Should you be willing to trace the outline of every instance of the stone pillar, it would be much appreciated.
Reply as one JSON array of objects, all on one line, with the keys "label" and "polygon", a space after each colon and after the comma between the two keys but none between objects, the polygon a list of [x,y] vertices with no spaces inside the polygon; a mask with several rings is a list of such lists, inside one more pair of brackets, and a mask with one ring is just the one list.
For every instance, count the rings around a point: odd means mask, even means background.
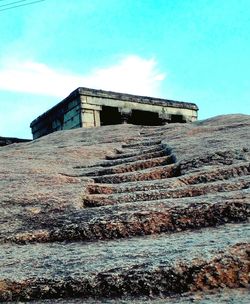
[{"label": "stone pillar", "polygon": [[121,119],[123,124],[127,124],[132,114],[132,110],[130,109],[125,108],[121,108],[122,109],[119,109],[120,114],[121,112]]},{"label": "stone pillar", "polygon": [[98,106],[85,103],[82,103],[82,107],[81,122],[81,126],[84,127],[88,128],[93,127],[99,127],[100,125],[100,116],[101,106]]},{"label": "stone pillar", "polygon": [[94,115],[95,127],[99,127],[101,125],[100,118],[100,111],[98,110],[94,110]]},{"label": "stone pillar", "polygon": [[191,123],[197,120],[196,119],[196,118],[192,116],[183,115],[183,122],[187,123]]},{"label": "stone pillar", "polygon": [[84,109],[83,113],[82,111],[82,127],[88,128],[95,127],[94,112],[93,110],[87,110]]},{"label": "stone pillar", "polygon": [[164,113],[160,113],[159,116],[159,120],[161,121],[162,125],[163,125],[167,124],[171,122],[171,115]]}]

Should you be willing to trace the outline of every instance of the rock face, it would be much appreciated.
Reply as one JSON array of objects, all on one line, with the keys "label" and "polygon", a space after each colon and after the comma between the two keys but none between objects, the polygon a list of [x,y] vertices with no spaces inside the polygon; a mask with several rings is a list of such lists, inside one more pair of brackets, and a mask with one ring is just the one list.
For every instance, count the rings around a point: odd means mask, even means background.
[{"label": "rock face", "polygon": [[99,128],[57,132],[32,142],[0,148],[0,230],[0,301],[34,301],[38,303],[81,303],[84,298],[84,303],[146,303],[150,300],[156,303],[186,303],[204,300],[204,303],[249,303],[249,276],[250,228],[248,223],[249,213],[250,159],[250,117],[242,115],[229,115],[189,124],[175,124],[153,127],[127,125],[107,126]]}]

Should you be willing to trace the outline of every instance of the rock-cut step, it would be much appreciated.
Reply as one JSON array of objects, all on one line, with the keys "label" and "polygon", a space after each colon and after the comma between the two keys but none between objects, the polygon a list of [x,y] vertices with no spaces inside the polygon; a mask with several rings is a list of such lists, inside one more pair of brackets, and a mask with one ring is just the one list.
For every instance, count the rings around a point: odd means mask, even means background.
[{"label": "rock-cut step", "polygon": [[52,299],[51,303],[57,303],[56,299],[64,298],[66,303],[72,303],[69,298],[81,297],[81,303],[88,303],[88,298],[94,299],[92,303],[110,303],[110,299],[121,303],[120,297],[136,296],[131,302],[138,303],[138,296],[176,295],[189,291],[201,291],[224,287],[234,288],[243,287],[247,289],[249,277],[249,232],[244,224],[232,224],[212,229],[205,229],[196,233],[183,232],[176,234],[165,236],[137,238],[106,242],[99,242],[95,244],[85,246],[80,242],[47,244],[30,244],[23,246],[1,247],[2,254],[7,257],[1,264],[2,273],[0,295],[0,301],[7,303],[12,301],[16,303],[34,300],[35,304],[42,299]]},{"label": "rock-cut step", "polygon": [[89,177],[107,175],[116,174],[120,174],[124,173],[137,171],[155,167],[159,166],[163,166],[174,163],[175,159],[173,155],[168,155],[170,156],[165,156],[154,158],[132,162],[128,163],[129,164],[124,164],[111,167],[102,169],[103,170],[93,170],[92,172],[88,172],[84,175]]},{"label": "rock-cut step", "polygon": [[151,181],[134,182],[123,184],[113,186],[109,184],[89,184],[87,187],[87,194],[103,194],[124,193],[128,192],[129,193],[140,191],[159,190],[168,189],[166,190],[174,189],[190,185],[215,182],[218,181],[228,180],[234,178],[250,175],[250,163],[245,162],[243,163],[230,165],[223,168],[218,167],[208,170],[202,170],[197,172],[191,173],[167,180],[168,179]]},{"label": "rock-cut step", "polygon": [[162,138],[166,137],[166,132],[155,132],[155,131],[150,133],[146,132],[147,133],[141,132],[140,134],[142,138],[147,139],[152,138],[152,137],[156,139],[161,137]]},{"label": "rock-cut step", "polygon": [[208,194],[222,192],[235,191],[244,189],[248,189],[250,186],[250,176],[242,178],[238,178],[227,181],[214,182],[207,184],[190,185],[174,189],[166,190],[157,190],[141,191],[124,193],[120,194],[100,195],[87,195],[83,200],[84,206],[89,207],[98,207],[102,206],[120,204],[133,202],[136,203],[143,201],[147,201],[160,200],[174,198],[191,197],[202,196]]},{"label": "rock-cut step", "polygon": [[131,143],[125,144],[122,145],[122,148],[130,148],[128,149],[135,148],[139,148],[145,146],[150,146],[157,145],[161,144],[161,140],[159,139],[155,139],[157,140],[152,140],[140,141],[136,141]]},{"label": "rock-cut step", "polygon": [[91,178],[97,183],[117,184],[122,183],[138,181],[145,181],[161,179],[174,177],[179,176],[180,176],[180,170],[179,165],[173,164],[169,164],[171,165],[159,166],[152,168],[132,172],[115,174],[111,174],[96,176],[92,176]]},{"label": "rock-cut step", "polygon": [[164,149],[160,149],[162,150],[151,152],[147,152],[135,155],[130,157],[122,158],[111,160],[107,160],[101,161],[93,165],[87,167],[85,166],[77,166],[73,168],[75,169],[80,169],[94,167],[110,167],[122,164],[133,162],[141,160],[145,160],[150,159],[161,157],[168,155],[166,150]]},{"label": "rock-cut step", "polygon": [[215,194],[205,198],[201,201],[196,198],[189,198],[163,201],[139,202],[134,207],[132,203],[127,206],[123,205],[100,207],[102,208],[83,208],[68,214],[62,216],[60,221],[55,222],[42,230],[24,231],[11,235],[3,240],[1,244],[6,243],[11,243],[26,244],[35,242],[37,243],[83,241],[92,241],[128,238],[135,236],[141,236],[166,233],[171,234],[181,231],[190,230],[188,231],[209,227],[223,225],[227,223],[234,223],[247,222],[250,212],[248,195],[241,199],[231,196],[229,199]]},{"label": "rock-cut step", "polygon": [[109,160],[101,162],[99,165],[103,167],[109,167],[118,165],[126,163],[135,162],[135,161],[144,160],[162,157],[167,155],[167,153],[165,149],[160,149],[162,150],[151,152],[147,152],[130,157],[126,158],[122,158],[113,160]]},{"label": "rock-cut step", "polygon": [[134,149],[128,150],[118,149],[116,150],[116,154],[112,155],[107,155],[104,157],[108,160],[116,160],[126,158],[128,158],[140,155],[147,153],[151,153],[160,151],[164,148],[163,147],[160,143],[160,145],[155,145],[147,147],[141,147],[138,149],[132,150]]}]

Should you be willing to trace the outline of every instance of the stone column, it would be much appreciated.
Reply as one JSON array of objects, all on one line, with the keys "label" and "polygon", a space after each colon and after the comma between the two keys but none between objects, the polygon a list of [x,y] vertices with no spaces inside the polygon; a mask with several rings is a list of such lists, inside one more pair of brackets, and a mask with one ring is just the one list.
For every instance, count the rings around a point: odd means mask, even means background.
[{"label": "stone column", "polygon": [[162,125],[163,125],[167,124],[171,122],[171,116],[168,114],[164,113],[160,113],[159,116],[159,120],[161,121]]},{"label": "stone column", "polygon": [[132,110],[131,109],[123,108],[121,109],[119,109],[119,111],[121,114],[121,120],[122,124],[127,124],[132,114]]},{"label": "stone column", "polygon": [[197,117],[191,116],[184,116],[184,120],[188,123],[191,123],[197,120]]},{"label": "stone column", "polygon": [[98,110],[94,110],[94,117],[95,123],[95,127],[99,127],[101,125],[100,120],[100,111]]},{"label": "stone column", "polygon": [[85,128],[94,127],[99,127],[100,125],[100,116],[101,106],[99,106],[88,104],[85,103],[84,105],[82,102],[82,108],[81,121],[82,127],[87,127]]}]

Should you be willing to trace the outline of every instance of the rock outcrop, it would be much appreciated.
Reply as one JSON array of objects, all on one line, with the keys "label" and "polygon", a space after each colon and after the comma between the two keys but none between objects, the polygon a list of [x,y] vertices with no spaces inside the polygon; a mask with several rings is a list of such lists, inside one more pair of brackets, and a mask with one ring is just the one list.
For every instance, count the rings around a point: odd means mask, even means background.
[{"label": "rock outcrop", "polygon": [[146,303],[150,300],[156,303],[187,303],[201,300],[220,303],[227,300],[231,303],[249,303],[249,278],[250,228],[248,223],[249,215],[250,155],[250,117],[246,115],[229,115],[189,124],[171,124],[164,126],[151,127],[127,125],[108,126],[94,129],[79,129],[54,133],[34,141],[0,148],[0,232],[0,301],[34,301],[38,303],[81,303],[84,298],[84,303]]}]

